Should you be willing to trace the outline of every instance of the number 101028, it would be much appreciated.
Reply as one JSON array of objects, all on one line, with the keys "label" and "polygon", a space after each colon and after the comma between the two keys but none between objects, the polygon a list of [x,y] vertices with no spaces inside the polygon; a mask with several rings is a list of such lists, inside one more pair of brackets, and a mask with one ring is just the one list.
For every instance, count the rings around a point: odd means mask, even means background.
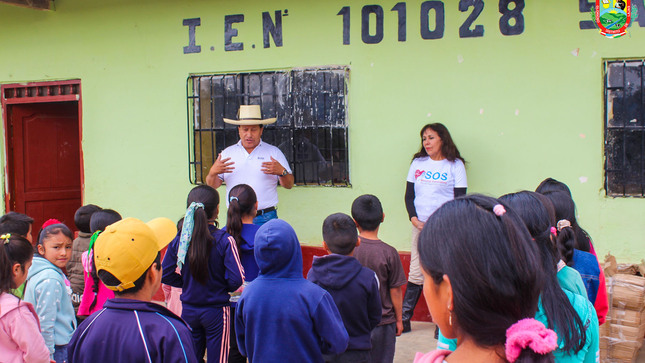
[{"label": "number 101028", "polygon": [[[420,18],[420,35],[422,39],[443,39],[445,28],[445,6],[443,1],[432,0],[421,3],[419,14]],[[524,19],[523,10],[525,6],[525,0],[498,0],[498,10],[501,15],[499,22],[499,29],[502,34],[508,36],[523,34],[524,29]],[[376,44],[382,41],[384,33],[384,11],[380,5],[364,5],[361,10],[361,40],[367,44]],[[484,25],[473,25],[484,9],[484,0],[460,0],[458,6],[460,12],[470,12],[467,18],[459,28],[459,38],[481,37],[484,35]],[[398,13],[398,41],[404,42],[407,38],[407,3],[399,2],[390,11]],[[350,6],[345,6],[336,14],[343,17],[343,44],[350,45],[350,27],[351,13]],[[371,27],[375,29],[374,33],[369,32]],[[375,20],[375,27],[370,23]],[[430,21],[433,16],[435,21]],[[434,23],[434,28],[429,27]]]}]

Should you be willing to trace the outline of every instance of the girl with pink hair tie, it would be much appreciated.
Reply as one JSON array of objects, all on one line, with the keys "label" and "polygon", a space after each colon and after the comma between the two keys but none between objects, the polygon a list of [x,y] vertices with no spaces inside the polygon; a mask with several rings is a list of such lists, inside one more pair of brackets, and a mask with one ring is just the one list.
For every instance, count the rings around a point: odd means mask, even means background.
[{"label": "girl with pink hair tie", "polygon": [[[540,257],[537,250],[531,247],[531,236],[521,219],[505,205],[494,198],[478,195],[470,195],[446,203],[428,219],[419,237],[419,252],[424,280],[423,292],[434,320],[446,338],[457,339],[457,347],[454,352],[438,350],[425,354],[418,353],[414,361],[419,363],[452,361],[457,362],[553,362],[553,350],[557,348],[557,337],[555,333],[533,318],[537,309],[539,296],[544,282],[540,269]],[[468,226],[464,227],[464,221],[468,221]]]},{"label": "girl with pink hair tie", "polygon": [[554,329],[558,337],[558,348],[554,353],[555,361],[559,363],[595,363],[599,354],[599,330],[598,319],[592,303],[588,300],[583,281],[577,272],[564,264],[560,258],[556,234],[551,228],[556,224],[555,212],[551,201],[542,194],[528,191],[522,191],[501,196],[499,200],[511,207],[525,223],[533,239],[531,245],[537,248],[542,258],[541,270],[545,280],[537,313],[535,317],[549,328]]}]

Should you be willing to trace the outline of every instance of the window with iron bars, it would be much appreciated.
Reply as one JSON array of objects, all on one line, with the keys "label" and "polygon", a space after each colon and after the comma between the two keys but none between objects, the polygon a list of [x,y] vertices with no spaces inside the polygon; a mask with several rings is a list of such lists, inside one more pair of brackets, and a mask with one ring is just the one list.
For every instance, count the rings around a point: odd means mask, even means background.
[{"label": "window with iron bars", "polygon": [[238,142],[239,138],[237,126],[224,123],[223,118],[236,119],[239,105],[260,104],[263,118],[277,117],[277,122],[264,126],[262,140],[279,148],[285,155],[292,169],[296,185],[349,186],[347,110],[347,83],[350,69],[346,67],[327,68],[293,69],[272,71],[199,75],[191,75],[187,80],[189,161],[189,177],[192,184],[204,183],[209,170],[217,156],[223,149]]},{"label": "window with iron bars", "polygon": [[607,195],[617,197],[632,196],[645,197],[645,94],[643,90],[645,86],[644,70],[645,60],[626,60],[606,61],[604,65],[605,86],[605,187]]}]

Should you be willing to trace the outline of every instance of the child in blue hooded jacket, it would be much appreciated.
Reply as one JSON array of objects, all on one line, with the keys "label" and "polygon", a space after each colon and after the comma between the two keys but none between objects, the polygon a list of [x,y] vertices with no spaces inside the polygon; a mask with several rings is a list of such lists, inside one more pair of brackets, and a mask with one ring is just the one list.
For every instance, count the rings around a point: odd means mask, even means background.
[{"label": "child in blue hooded jacket", "polygon": [[254,252],[260,271],[259,276],[246,287],[237,305],[235,321],[237,341],[240,352],[248,358],[250,363],[261,362],[310,362],[323,363],[323,354],[339,354],[346,349],[349,338],[337,308],[330,294],[315,284],[304,279],[302,273],[302,255],[300,245],[295,232],[289,224],[282,220],[274,219],[261,226],[256,235]]},{"label": "child in blue hooded jacket", "polygon": [[338,363],[346,362],[361,363],[369,362],[371,347],[371,331],[380,323],[382,313],[378,279],[374,271],[362,266],[359,261],[352,256],[355,247],[360,243],[355,223],[351,217],[342,213],[336,213],[327,217],[323,223],[323,247],[332,254],[314,258],[312,266],[308,274],[307,279],[317,284],[330,293],[338,308],[349,337],[348,349],[339,355],[325,357],[325,362]]},{"label": "child in blue hooded jacket", "polygon": [[50,352],[50,358],[58,363],[62,363],[67,360],[67,346],[74,331],[77,323],[71,296],[72,292],[69,280],[64,275],[62,270],[66,265],[70,258],[72,250],[72,233],[67,226],[56,220],[50,219],[43,226],[39,234],[38,243],[36,247],[38,253],[34,256],[32,265],[29,269],[24,296],[25,301],[32,303],[40,320],[41,333]]}]

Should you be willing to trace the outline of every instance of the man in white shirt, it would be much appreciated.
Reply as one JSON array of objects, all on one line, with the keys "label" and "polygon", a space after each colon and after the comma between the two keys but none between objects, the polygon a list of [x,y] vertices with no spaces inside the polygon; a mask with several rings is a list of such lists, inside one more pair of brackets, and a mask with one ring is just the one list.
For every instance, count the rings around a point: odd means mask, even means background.
[{"label": "man in white shirt", "polygon": [[288,190],[294,186],[294,178],[285,156],[278,148],[262,141],[261,137],[264,125],[274,123],[277,118],[262,119],[260,105],[241,105],[238,115],[238,120],[224,119],[226,123],[237,125],[240,138],[239,142],[224,149],[218,156],[211,168],[206,178],[206,183],[213,188],[218,188],[222,183],[226,183],[227,189],[227,207],[229,203],[228,193],[234,186],[242,183],[250,185],[256,193],[258,200],[258,209],[257,216],[254,220],[254,224],[262,224],[271,219],[277,218],[276,206],[278,202],[277,187],[278,183]]}]

